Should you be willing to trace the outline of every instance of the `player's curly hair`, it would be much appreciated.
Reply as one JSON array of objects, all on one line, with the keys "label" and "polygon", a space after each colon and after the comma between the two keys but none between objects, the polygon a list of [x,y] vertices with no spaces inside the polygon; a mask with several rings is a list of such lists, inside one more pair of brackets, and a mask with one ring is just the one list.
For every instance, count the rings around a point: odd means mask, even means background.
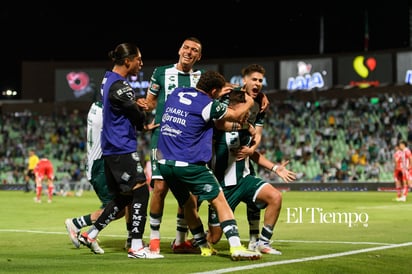
[{"label": "player's curly hair", "polygon": [[221,89],[225,86],[226,82],[224,76],[219,73],[215,71],[207,71],[203,73],[202,74],[196,86],[196,88],[197,88],[209,94],[211,93],[213,89]]}]

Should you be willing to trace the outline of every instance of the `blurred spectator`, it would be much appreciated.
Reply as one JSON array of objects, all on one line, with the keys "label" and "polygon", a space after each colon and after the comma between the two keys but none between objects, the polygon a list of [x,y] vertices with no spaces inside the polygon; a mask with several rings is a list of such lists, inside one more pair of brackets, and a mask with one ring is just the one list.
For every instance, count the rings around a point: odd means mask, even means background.
[{"label": "blurred spectator", "polygon": [[[358,180],[375,181],[366,172],[376,161],[380,165],[380,175],[387,175],[393,171],[392,154],[399,139],[410,140],[412,137],[412,114],[410,109],[404,106],[412,102],[412,96],[404,95],[381,94],[379,104],[371,105],[367,97],[341,99],[337,100],[321,99],[318,105],[313,104],[309,106],[304,102],[295,99],[291,100],[278,101],[275,96],[271,98],[270,115],[266,116],[268,126],[264,132],[264,142],[259,150],[265,148],[267,158],[278,161],[290,159],[293,166],[296,149],[298,159],[304,158],[306,163],[310,162],[312,166],[316,166],[316,173],[320,174],[327,164],[337,157],[342,158],[342,168],[338,170],[336,176],[338,181],[346,163],[348,167],[346,181]],[[25,152],[30,148],[34,148],[39,156],[48,156],[56,165],[57,173],[68,172],[75,176],[70,180],[78,180],[83,165],[85,132],[79,129],[85,128],[83,113],[76,111],[70,113],[47,115],[40,115],[26,111],[18,114],[14,113],[3,112],[1,116],[0,153],[0,171],[2,182],[10,183],[6,176],[11,171],[17,170],[17,179],[14,175],[16,183],[24,183],[25,171],[27,167],[25,160]],[[142,155],[146,155],[147,149],[148,135],[143,135],[138,148]],[[299,143],[305,139],[301,157]],[[329,122],[330,117],[334,118],[334,126]],[[309,179],[303,176],[300,181]],[[311,156],[307,153],[312,148]],[[362,170],[358,165],[364,165]],[[306,174],[306,169],[301,171]],[[353,151],[359,149],[357,153]]]},{"label": "blurred spectator", "polygon": [[381,171],[380,170],[380,166],[378,162],[374,162],[373,164],[368,164],[365,169],[366,180],[374,181],[378,182],[379,180]]}]

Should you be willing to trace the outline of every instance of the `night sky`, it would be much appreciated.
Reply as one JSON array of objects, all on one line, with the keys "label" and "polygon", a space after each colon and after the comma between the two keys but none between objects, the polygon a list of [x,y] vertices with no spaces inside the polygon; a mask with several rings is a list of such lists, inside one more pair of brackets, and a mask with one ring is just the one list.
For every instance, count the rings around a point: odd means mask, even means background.
[{"label": "night sky", "polygon": [[[327,5],[306,1],[290,1],[286,3],[256,0],[165,1],[134,1],[115,1],[110,5],[98,4],[87,4],[82,1],[63,2],[59,1],[43,1],[31,2],[17,9],[15,3],[4,4],[0,11],[1,39],[3,54],[3,62],[0,78],[0,89],[21,89],[21,66],[23,61],[106,61],[108,52],[121,42],[135,42],[142,51],[143,60],[177,59],[177,51],[185,37],[196,36],[203,42],[203,59],[287,56],[299,56],[343,53],[365,51],[365,25],[369,35],[368,51],[410,48],[409,1],[389,1],[385,4],[378,4],[373,1],[356,1],[359,5],[331,2]],[[321,39],[321,21],[323,17],[323,39]]]}]

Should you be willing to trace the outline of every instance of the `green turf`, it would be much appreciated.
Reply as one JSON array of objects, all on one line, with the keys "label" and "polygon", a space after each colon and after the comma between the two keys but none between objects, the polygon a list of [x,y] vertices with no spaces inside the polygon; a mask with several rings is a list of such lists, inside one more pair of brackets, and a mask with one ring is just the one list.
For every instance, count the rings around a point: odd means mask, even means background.
[{"label": "green turf", "polygon": [[[165,259],[151,260],[128,259],[123,248],[126,234],[124,219],[118,220],[110,224],[99,236],[101,246],[106,252],[102,255],[95,255],[83,246],[78,249],[74,248],[66,233],[64,222],[65,218],[78,216],[96,209],[99,204],[94,192],[85,191],[81,197],[66,197],[56,196],[50,205],[44,196],[42,204],[33,203],[34,193],[26,193],[19,191],[0,191],[0,273],[191,273],[197,272],[220,273],[369,273],[411,273],[412,265],[412,200],[403,203],[394,201],[395,193],[388,192],[285,192],[283,196],[283,207],[275,232],[273,245],[284,253],[280,256],[264,255],[260,261],[230,261],[227,242],[224,238],[216,247],[219,251],[219,256],[203,257],[199,255],[173,254],[169,245],[175,234],[176,203],[171,193],[167,196],[165,214],[161,228],[162,239],[161,248]],[[245,216],[245,208],[243,204],[235,211],[242,240],[247,245],[248,228]],[[206,205],[202,205],[200,213],[206,225]],[[352,215],[353,223],[350,227],[343,217]],[[354,223],[356,215],[361,217],[361,222]],[[149,231],[146,224],[145,241]]]}]

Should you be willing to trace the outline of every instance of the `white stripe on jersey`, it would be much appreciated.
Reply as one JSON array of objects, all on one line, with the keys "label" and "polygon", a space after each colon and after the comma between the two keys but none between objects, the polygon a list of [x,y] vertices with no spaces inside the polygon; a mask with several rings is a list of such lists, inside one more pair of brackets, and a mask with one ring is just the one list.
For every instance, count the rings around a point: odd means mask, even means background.
[{"label": "white stripe on jersey", "polygon": [[[227,156],[228,156],[228,160],[226,164],[226,168],[224,176],[224,185],[229,186],[236,185],[238,176],[237,171],[238,166],[242,167],[244,164],[244,168],[242,171],[241,177],[244,177],[250,174],[249,157],[247,157],[239,161],[236,161],[236,154],[231,151],[235,150],[240,148],[240,143],[239,132],[235,131],[233,132],[225,132],[226,145],[229,152]],[[216,161],[219,162],[219,160]]]},{"label": "white stripe on jersey", "polygon": [[[189,87],[182,83],[179,79],[179,74],[183,74],[187,75],[188,74],[181,71],[176,68],[176,64],[174,66],[165,70],[165,82],[164,86],[165,94],[165,99],[167,99],[168,95],[170,95],[173,90],[178,87]],[[201,72],[200,70],[193,72],[192,70],[188,73],[190,73],[190,87],[195,87],[200,78]],[[183,79],[187,80],[187,76],[183,76],[185,77]]]},{"label": "white stripe on jersey", "polygon": [[102,156],[101,141],[101,135],[103,120],[103,116],[102,107],[100,103],[95,102],[91,106],[88,113],[87,120],[87,156],[86,171],[87,179],[91,181],[91,174],[93,163],[96,159],[100,159]]}]

